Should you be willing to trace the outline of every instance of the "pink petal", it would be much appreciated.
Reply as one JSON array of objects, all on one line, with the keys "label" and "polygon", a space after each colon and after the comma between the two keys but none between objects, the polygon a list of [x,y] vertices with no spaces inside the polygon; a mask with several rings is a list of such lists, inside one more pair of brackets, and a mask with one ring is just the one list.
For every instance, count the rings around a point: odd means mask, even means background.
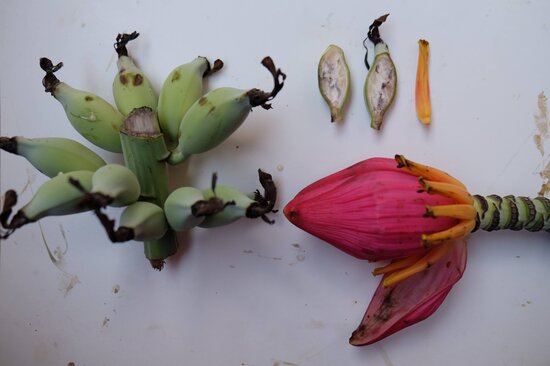
[{"label": "pink petal", "polygon": [[453,286],[462,276],[466,267],[467,251],[466,239],[461,239],[455,243],[454,247],[439,261],[427,270],[417,274],[390,288],[384,288],[381,281],[358,328],[353,333],[350,339],[350,343],[357,346],[372,344],[400,330],[425,319],[435,312],[450,291]]}]

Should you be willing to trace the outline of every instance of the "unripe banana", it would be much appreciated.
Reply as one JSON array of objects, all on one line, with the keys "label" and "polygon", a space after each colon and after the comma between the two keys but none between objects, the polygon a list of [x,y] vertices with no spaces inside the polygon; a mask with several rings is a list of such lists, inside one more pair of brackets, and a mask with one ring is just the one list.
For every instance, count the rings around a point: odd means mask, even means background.
[{"label": "unripe banana", "polygon": [[267,57],[262,60],[262,64],[270,71],[274,80],[274,89],[269,93],[257,89],[243,90],[226,87],[213,90],[202,97],[193,104],[184,116],[179,127],[178,146],[173,150],[168,162],[172,164],[176,164],[181,162],[191,155],[207,151],[217,146],[233,133],[244,121],[253,107],[261,106],[265,109],[270,109],[271,105],[266,103],[274,98],[284,85],[285,74],[275,67],[271,58]]},{"label": "unripe banana", "polygon": [[0,148],[11,153],[24,157],[37,169],[44,174],[51,178],[61,173],[65,173],[73,171],[82,170],[95,171],[106,164],[102,158],[90,149],[76,141],[70,139],[57,137],[41,138],[27,138],[19,136],[9,138],[7,137],[0,137]]},{"label": "unripe banana", "polygon": [[211,228],[226,225],[232,223],[241,218],[246,216],[247,208],[255,202],[254,200],[247,196],[247,195],[232,187],[226,186],[216,186],[215,190],[209,189],[203,191],[203,197],[207,200],[213,197],[216,197],[220,199],[224,202],[233,202],[233,204],[227,206],[220,212],[205,217],[201,224],[198,226],[205,228]]},{"label": "unripe banana", "polygon": [[215,197],[225,203],[222,210],[206,216],[204,220],[199,226],[205,228],[210,228],[229,224],[243,217],[252,218],[252,219],[260,217],[269,224],[275,223],[267,217],[267,213],[274,212],[273,208],[275,204],[277,195],[277,191],[271,175],[260,170],[258,170],[259,179],[262,186],[265,190],[263,195],[258,191],[251,195],[247,195],[234,188],[226,186],[216,186],[214,181],[211,188],[202,192],[206,200],[211,200]]},{"label": "unripe banana", "polygon": [[69,120],[74,128],[85,138],[97,146],[109,151],[120,153],[122,150],[119,136],[119,132],[124,118],[122,114],[115,109],[112,105],[97,95],[88,92],[75,89],[65,83],[58,80],[54,73],[62,67],[62,62],[54,66],[50,60],[46,58],[40,58],[40,67],[47,73],[43,80],[45,91],[51,93],[62,105]]},{"label": "unripe banana", "polygon": [[[7,223],[7,218],[5,212],[11,212],[11,207],[4,207],[2,215],[2,226],[12,232],[16,229],[28,223],[34,222],[46,216],[53,216],[73,214],[89,210],[87,207],[80,205],[81,198],[86,194],[85,190],[91,189],[93,172],[89,171],[75,171],[68,173],[60,174],[44,183],[36,192],[31,200],[14,215],[10,223]],[[80,186],[78,189],[73,182],[78,182]]]},{"label": "unripe banana", "polygon": [[165,201],[164,206],[164,210],[167,221],[172,229],[178,231],[188,230],[202,223],[204,219],[204,216],[197,216],[193,215],[193,205],[200,201],[205,200],[205,198],[199,189],[192,187],[180,187],[172,192]]},{"label": "unripe banana", "polygon": [[118,68],[118,72],[113,81],[113,95],[118,109],[122,114],[126,116],[136,108],[148,107],[156,111],[157,103],[157,98],[153,86],[149,80],[128,55],[126,44],[130,41],[138,37],[139,33],[134,32],[130,34],[119,34],[116,38],[115,49],[118,55],[118,59],[117,64]]},{"label": "unripe banana", "polygon": [[137,178],[133,172],[125,166],[117,164],[108,164],[98,169],[92,176],[92,183],[91,194],[99,196],[106,200],[109,206],[118,207],[126,206],[137,201],[140,195],[140,185]]},{"label": "unripe banana", "polygon": [[146,241],[159,239],[165,234],[168,229],[168,227],[164,213],[162,208],[150,202],[138,201],[125,208],[120,217],[119,230],[123,228],[131,230],[133,233],[133,240],[140,241]]},{"label": "unripe banana", "polygon": [[159,96],[158,105],[158,118],[161,129],[166,138],[169,146],[177,142],[180,122],[185,114],[194,102],[196,102],[203,94],[203,78],[208,75],[217,71],[223,67],[221,60],[216,60],[212,69],[209,62],[205,57],[197,57],[195,60],[177,67],[169,74],[163,85]]}]

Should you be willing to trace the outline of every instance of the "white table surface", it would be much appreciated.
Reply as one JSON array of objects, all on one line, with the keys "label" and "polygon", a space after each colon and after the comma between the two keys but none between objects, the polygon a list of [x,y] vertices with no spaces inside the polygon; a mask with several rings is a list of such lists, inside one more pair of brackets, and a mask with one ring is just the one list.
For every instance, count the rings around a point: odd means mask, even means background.
[{"label": "white table surface", "polygon": [[[90,90],[112,102],[111,85],[117,66],[112,44],[117,33],[137,30],[142,34],[128,49],[158,89],[171,69],[200,55],[225,60],[225,69],[208,80],[208,87],[271,88],[271,78],[258,62],[268,54],[289,77],[271,112],[256,108],[242,127],[217,149],[193,158],[187,165],[170,170],[175,184],[209,187],[211,174],[217,171],[219,182],[249,191],[258,188],[256,169],[261,168],[272,173],[279,189],[279,209],[307,184],[367,157],[402,155],[444,169],[466,183],[472,193],[536,195],[541,184],[543,158],[533,143],[538,96],[543,91],[550,93],[550,3],[546,1],[302,1],[206,1],[27,1],[5,0],[0,3],[0,50],[1,135],[35,137],[64,136],[89,144],[71,128],[60,105],[43,91],[38,58],[47,56],[66,65],[57,75],[75,87]],[[279,211],[274,225],[244,219],[228,227],[180,234],[182,248],[161,273],[152,270],[143,255],[141,243],[111,244],[92,214],[53,218],[22,228],[0,246],[0,365],[185,365],[285,366],[295,365],[548,365],[550,354],[550,246],[548,233],[476,233],[471,236],[467,271],[438,311],[429,319],[371,346],[356,348],[347,343],[351,333],[359,323],[379,280],[371,275],[374,264],[354,259],[291,225]],[[391,14],[381,31],[398,69],[398,94],[381,132],[371,130],[361,91],[365,76],[363,39],[372,20],[385,13]],[[339,44],[346,53],[353,81],[351,99],[344,124],[332,124],[317,87],[317,62],[329,43]],[[429,128],[423,128],[415,118],[414,89],[419,38],[429,39],[433,121]],[[21,158],[1,152],[1,190],[17,189],[24,203],[46,178]],[[44,241],[52,251],[64,253],[57,265],[49,259]],[[120,162],[121,157],[95,149],[109,162]]]}]

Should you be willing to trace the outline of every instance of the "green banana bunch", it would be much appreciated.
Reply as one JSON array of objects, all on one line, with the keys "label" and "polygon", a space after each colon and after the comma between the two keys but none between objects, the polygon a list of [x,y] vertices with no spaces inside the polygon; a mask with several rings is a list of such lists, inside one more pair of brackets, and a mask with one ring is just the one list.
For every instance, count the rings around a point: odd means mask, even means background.
[{"label": "green banana bunch", "polygon": [[80,170],[84,170],[95,171],[106,164],[102,158],[90,149],[76,141],[70,139],[57,137],[41,138],[27,138],[19,136],[9,138],[7,137],[0,137],[0,149],[26,158],[34,167],[47,176],[51,178],[61,173],[65,173]]},{"label": "green banana bunch", "polygon": [[192,187],[180,187],[172,192],[167,198],[164,204],[164,210],[168,223],[173,230],[179,231],[188,230],[202,223],[204,219],[204,216],[197,216],[196,209],[194,211],[193,207],[196,207],[196,203],[203,201],[205,199],[200,189]]},{"label": "green banana bunch", "polygon": [[267,213],[274,212],[273,208],[275,204],[277,195],[276,188],[271,175],[258,169],[259,178],[261,184],[265,191],[263,196],[257,190],[251,197],[232,187],[226,186],[219,186],[203,191],[203,194],[206,200],[216,198],[225,203],[222,210],[206,216],[199,227],[210,228],[226,225],[234,222],[242,217],[253,218],[261,217],[267,223],[271,224],[275,223],[266,216]]},{"label": "green banana bunch", "polygon": [[108,164],[98,169],[92,176],[92,183],[91,194],[97,202],[101,202],[100,206],[103,207],[107,205],[115,207],[119,207],[126,206],[137,201],[140,195],[140,185],[137,178],[133,172],[125,166],[117,164]]},{"label": "green banana bunch", "polygon": [[[94,173],[90,171],[75,171],[73,172],[60,174],[47,181],[37,190],[32,199],[15,214],[8,224],[8,219],[11,214],[11,210],[17,202],[17,196],[15,192],[11,190],[6,193],[5,202],[0,217],[0,223],[7,232],[2,234],[1,238],[6,238],[17,229],[24,225],[38,220],[47,216],[53,216],[73,214],[89,210],[89,208],[79,204],[85,193],[83,190],[89,190],[92,186],[92,177]],[[75,187],[75,182],[77,182],[81,188]]]},{"label": "green banana bunch", "polygon": [[65,83],[58,80],[54,73],[62,67],[62,63],[55,65],[48,58],[40,58],[40,67],[47,73],[43,79],[43,83],[46,92],[51,93],[62,105],[69,120],[74,128],[85,138],[97,146],[102,148],[108,151],[120,153],[122,150],[119,135],[119,131],[122,125],[124,117],[110,104],[100,97],[91,93],[75,89]]},{"label": "green banana bunch", "polygon": [[136,108],[144,107],[148,107],[155,111],[157,106],[157,98],[153,86],[149,80],[128,55],[126,46],[128,42],[137,38],[140,33],[134,32],[130,34],[118,34],[115,45],[115,49],[118,55],[118,72],[113,81],[113,95],[118,109],[122,114],[126,116]]},{"label": "green banana bunch", "polygon": [[274,89],[269,93],[256,89],[244,90],[227,87],[212,90],[194,103],[189,109],[180,122],[178,144],[167,161],[171,164],[178,164],[191,155],[208,151],[221,143],[233,133],[245,120],[253,107],[260,106],[266,109],[270,109],[271,105],[266,103],[274,98],[283,87],[286,76],[280,69],[276,69],[271,57],[267,57],[262,60],[262,65],[268,69],[274,78]]},{"label": "green banana bunch", "polygon": [[220,59],[215,61],[212,68],[209,62],[205,57],[197,57],[195,60],[177,67],[169,74],[163,85],[159,96],[158,105],[158,117],[160,126],[169,146],[177,142],[180,122],[187,111],[191,106],[195,102],[203,95],[203,78],[217,71],[223,67],[223,63]]}]

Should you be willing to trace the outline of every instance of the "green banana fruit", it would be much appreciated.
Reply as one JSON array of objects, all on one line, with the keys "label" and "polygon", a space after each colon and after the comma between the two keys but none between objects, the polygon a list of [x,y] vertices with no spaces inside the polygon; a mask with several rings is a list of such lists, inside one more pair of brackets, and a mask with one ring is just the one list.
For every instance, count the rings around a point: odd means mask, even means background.
[{"label": "green banana fruit", "polygon": [[47,73],[42,81],[46,91],[52,94],[62,105],[69,120],[74,128],[86,139],[97,146],[109,151],[119,153],[122,151],[119,135],[119,131],[122,125],[124,117],[110,104],[100,97],[94,94],[73,88],[67,84],[58,80],[54,73],[62,67],[62,63],[55,65],[47,58],[40,58],[40,67]]},{"label": "green banana fruit", "polygon": [[164,206],[165,215],[169,225],[174,230],[179,231],[188,230],[202,223],[204,219],[204,216],[197,216],[193,214],[193,208],[196,203],[205,200],[205,198],[199,189],[192,187],[180,187],[172,192],[165,201]]},{"label": "green banana fruit", "polygon": [[[380,38],[379,27],[386,19],[389,13],[376,19],[369,29],[368,35],[368,39],[372,41],[375,46],[374,51],[375,54],[373,64],[369,69],[364,86],[364,96],[368,111],[371,117],[371,128],[379,130],[383,122],[384,115],[393,102],[396,93],[397,81],[396,68],[390,56],[387,44]],[[365,55],[365,62],[368,68],[367,58]]]},{"label": "green banana fruit", "polygon": [[167,233],[168,227],[162,208],[152,203],[144,201],[137,201],[126,207],[123,211],[121,215],[118,229],[114,230],[115,221],[110,219],[107,215],[101,212],[99,208],[95,208],[94,212],[100,221],[106,232],[110,240],[115,243],[132,240],[141,241],[148,241],[160,239]]},{"label": "green banana fruit", "polygon": [[156,240],[162,237],[168,229],[164,213],[161,207],[149,202],[140,201],[132,204],[125,208],[120,217],[119,228],[125,228],[131,230],[133,233],[133,240],[140,241]]},{"label": "green banana fruit", "polygon": [[268,69],[274,78],[274,89],[269,93],[256,89],[244,90],[227,87],[216,89],[203,96],[192,105],[180,122],[178,144],[167,161],[171,164],[178,164],[191,155],[208,151],[221,143],[233,133],[245,120],[253,107],[260,106],[266,109],[270,109],[271,105],[266,103],[274,98],[283,87],[286,76],[280,69],[276,69],[271,57],[267,57],[262,60],[262,65]]},{"label": "green banana fruit", "polygon": [[[6,196],[12,199],[6,199],[0,218],[0,222],[3,227],[9,231],[1,237],[7,237],[14,231],[24,225],[38,220],[47,216],[55,216],[73,214],[89,210],[90,208],[80,205],[80,201],[85,194],[85,190],[91,189],[93,172],[89,171],[75,171],[73,172],[60,174],[47,181],[37,190],[32,199],[15,214],[9,223],[8,222],[12,207],[17,203],[17,196],[14,191],[7,191]],[[76,187],[74,182],[78,182],[79,188]]]},{"label": "green banana fruit", "polygon": [[233,204],[227,206],[220,212],[205,217],[201,224],[198,226],[205,228],[211,228],[226,225],[234,222],[241,218],[246,216],[247,207],[253,204],[255,201],[247,196],[247,195],[232,187],[222,185],[215,188],[215,190],[209,189],[202,191],[203,195],[206,200],[213,198],[221,199],[224,202],[233,202]]},{"label": "green banana fruit", "polygon": [[260,182],[265,191],[263,196],[258,190],[251,196],[247,195],[232,187],[224,186],[216,186],[202,192],[206,200],[210,200],[216,198],[225,203],[221,211],[205,216],[204,221],[199,226],[205,228],[211,228],[230,224],[243,217],[252,218],[256,218],[260,217],[269,224],[275,223],[267,217],[266,213],[277,212],[273,210],[276,201],[277,191],[271,175],[260,170],[258,170]]},{"label": "green banana fruit", "polygon": [[118,72],[113,81],[113,95],[118,109],[122,114],[126,116],[136,108],[144,107],[148,107],[155,111],[157,106],[157,97],[153,87],[149,80],[128,55],[126,46],[128,42],[138,37],[140,33],[134,32],[130,34],[118,34],[115,45],[115,49],[118,55],[118,59],[117,64],[118,68]]},{"label": "green banana fruit", "polygon": [[215,61],[212,68],[209,62],[205,57],[197,57],[195,60],[177,67],[169,74],[163,85],[159,96],[158,105],[158,118],[161,129],[167,141],[168,145],[172,145],[177,142],[180,122],[187,111],[191,106],[195,102],[203,95],[203,78],[217,71],[223,67],[223,63],[220,59]]},{"label": "green banana fruit", "polygon": [[108,164],[98,169],[92,176],[92,183],[91,194],[98,197],[106,203],[100,206],[110,205],[108,206],[119,207],[126,206],[137,201],[140,195],[140,185],[134,173],[125,166],[117,164]]},{"label": "green banana fruit", "polygon": [[95,171],[106,164],[102,158],[90,149],[76,141],[70,139],[57,137],[39,138],[27,138],[19,136],[9,138],[7,137],[0,137],[0,149],[7,151],[25,158],[38,170],[50,178],[54,177],[60,173],[65,173],[73,171],[82,170]]}]

